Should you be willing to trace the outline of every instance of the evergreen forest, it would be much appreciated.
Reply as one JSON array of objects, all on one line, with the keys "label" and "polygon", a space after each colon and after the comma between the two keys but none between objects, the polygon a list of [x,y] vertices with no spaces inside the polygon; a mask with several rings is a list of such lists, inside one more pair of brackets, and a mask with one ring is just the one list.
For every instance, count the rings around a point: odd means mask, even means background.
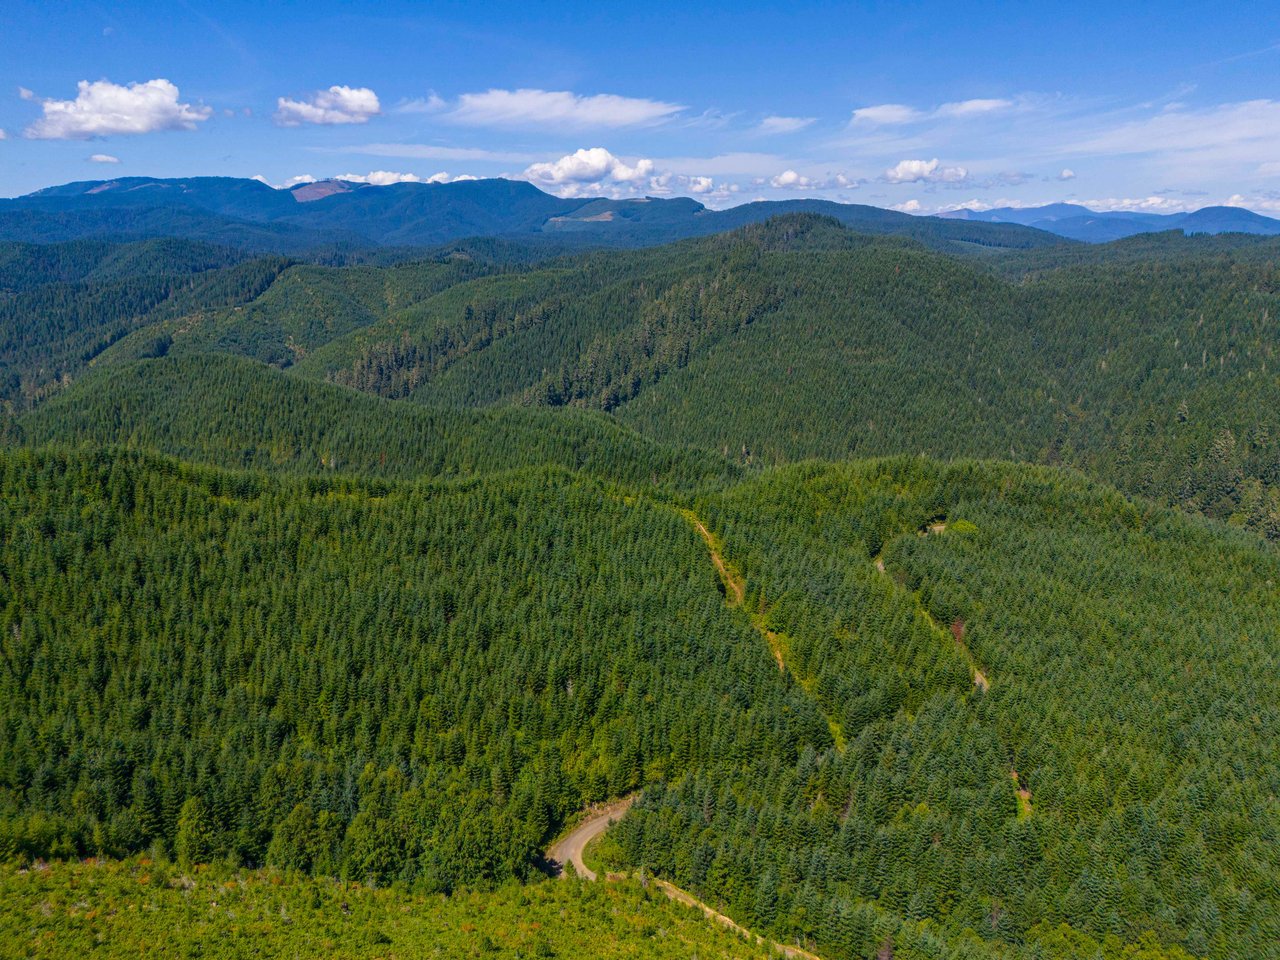
[{"label": "evergreen forest", "polygon": [[[1280,957],[1280,536],[1280,240],[1151,234],[1106,244],[982,243],[957,233],[899,235],[803,210],[717,233],[637,248],[501,236],[363,253],[331,230],[328,245],[282,249],[171,236],[0,243],[0,936],[3,955],[204,956],[777,956],[777,945],[825,960],[1170,960]],[[547,848],[595,807],[625,797],[634,803],[588,851],[611,880],[555,879]]]}]

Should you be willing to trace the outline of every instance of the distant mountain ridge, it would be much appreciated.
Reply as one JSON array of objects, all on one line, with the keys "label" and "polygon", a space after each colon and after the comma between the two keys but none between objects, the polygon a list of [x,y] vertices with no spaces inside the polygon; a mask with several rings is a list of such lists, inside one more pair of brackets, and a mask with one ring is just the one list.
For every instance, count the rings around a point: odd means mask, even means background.
[{"label": "distant mountain ridge", "polygon": [[959,222],[904,214],[871,206],[816,200],[757,201],[717,212],[688,197],[626,199],[555,197],[527,182],[502,179],[463,181],[446,184],[408,183],[377,186],[333,179],[280,190],[255,180],[220,177],[165,179],[133,177],[59,185],[0,203],[0,241],[57,242],[86,238],[142,239],[163,235],[236,244],[254,249],[290,253],[337,243],[349,246],[433,246],[468,237],[549,238],[564,246],[646,246],[725,231],[787,213],[806,212],[828,215],[860,233],[908,236],[947,253],[1061,245],[1061,237],[1015,223]]},{"label": "distant mountain ridge", "polygon": [[940,218],[972,222],[1017,224],[1053,233],[1071,239],[1094,243],[1105,242],[1144,233],[1179,230],[1187,234],[1244,233],[1269,236],[1280,235],[1280,220],[1260,215],[1244,208],[1223,206],[1211,206],[1187,213],[1163,214],[1128,211],[1094,211],[1084,206],[1068,203],[1056,203],[1042,206],[1022,208],[1004,207],[981,211],[957,210],[939,214]]}]

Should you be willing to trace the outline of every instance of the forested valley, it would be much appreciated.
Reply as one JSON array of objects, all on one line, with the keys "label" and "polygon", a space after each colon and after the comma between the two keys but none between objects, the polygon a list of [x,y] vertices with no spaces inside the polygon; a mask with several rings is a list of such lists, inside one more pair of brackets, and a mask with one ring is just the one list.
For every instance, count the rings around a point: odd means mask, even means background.
[{"label": "forested valley", "polygon": [[[319,253],[289,257],[181,240],[0,245],[0,584],[0,889],[15,913],[0,922],[0,945],[18,955],[55,956],[51,943],[135,955],[164,931],[151,916],[186,916],[185,933],[238,957],[250,932],[274,950],[380,956],[447,942],[458,955],[767,956],[769,946],[724,930],[658,892],[669,883],[761,937],[827,958],[1219,958],[1280,956],[1280,558],[1280,439],[1275,239],[1148,236],[1096,247],[939,251],[911,238],[864,235],[823,216],[799,214],[649,249],[599,251],[481,239],[374,260]],[[547,846],[590,805],[636,797],[593,850],[614,883],[550,882]]]}]

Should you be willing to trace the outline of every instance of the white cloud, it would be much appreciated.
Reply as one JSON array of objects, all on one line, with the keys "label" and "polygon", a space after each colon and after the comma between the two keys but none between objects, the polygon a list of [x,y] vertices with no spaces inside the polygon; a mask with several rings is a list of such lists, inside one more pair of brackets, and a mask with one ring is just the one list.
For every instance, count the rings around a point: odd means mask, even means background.
[{"label": "white cloud", "polygon": [[1070,168],[1063,168],[1057,177],[1058,180],[1063,181],[1068,181],[1076,178],[1076,173]]},{"label": "white cloud", "polygon": [[335,84],[326,90],[316,92],[307,100],[300,101],[282,97],[278,98],[275,122],[281,126],[298,126],[304,123],[327,125],[366,123],[371,118],[380,114],[381,110],[379,100],[375,92],[368,88],[356,88]]},{"label": "white cloud", "polygon": [[1003,110],[1010,108],[1014,105],[1012,101],[1005,99],[972,99],[963,101],[944,103],[935,110],[933,116],[941,118],[963,118],[981,115]]},{"label": "white cloud", "polygon": [[365,183],[378,186],[409,182],[414,183],[422,182],[422,178],[412,173],[378,170],[363,174],[346,173],[338,175],[332,179],[361,183]]},{"label": "white cloud", "polygon": [[980,200],[976,198],[959,203],[943,204],[936,207],[935,212],[941,213],[959,210],[969,210],[977,212],[1000,208],[1031,208],[1045,205],[1056,201],[1046,200],[1029,201],[1016,199],[1000,198],[992,201]]},{"label": "white cloud", "polygon": [[607,94],[584,96],[567,91],[546,91],[538,89],[492,90],[461,95],[454,109],[446,115],[450,121],[466,125],[524,127],[553,126],[572,129],[647,126],[662,122],[685,109],[682,105],[642,98],[633,98]]},{"label": "white cloud", "polygon": [[918,123],[930,120],[953,119],[965,119],[1002,111],[1014,107],[1014,102],[1009,100],[992,98],[988,99],[974,99],[944,103],[931,110],[922,110],[905,104],[884,104],[854,109],[851,123],[862,125],[893,126]]},{"label": "white cloud", "polygon": [[88,160],[94,163],[117,164],[121,162],[116,156],[100,153],[96,153],[89,156]]},{"label": "white cloud", "polygon": [[692,176],[669,172],[664,172],[656,176],[650,178],[645,188],[645,192],[656,196],[691,195],[699,197],[706,201],[711,202],[730,199],[742,189],[738,184],[716,182],[713,177],[701,175]]},{"label": "white cloud", "polygon": [[792,117],[772,115],[764,118],[757,127],[758,132],[767,135],[789,134],[803,129],[814,123],[817,118],[809,117]]},{"label": "white cloud", "polygon": [[6,140],[8,135],[6,131],[2,128],[0,128],[0,141]]},{"label": "white cloud", "polygon": [[918,213],[922,210],[922,206],[919,200],[912,199],[905,202],[891,206],[890,209],[905,213],[912,214]]},{"label": "white cloud", "polygon": [[766,179],[757,177],[755,185],[767,185],[775,189],[799,191],[842,189],[857,189],[862,182],[843,173],[818,177],[801,174],[793,169],[786,169],[781,173]]},{"label": "white cloud", "polygon": [[975,198],[964,202],[942,205],[936,208],[936,213],[948,212],[962,210],[967,210],[977,212],[985,211],[1003,204],[997,204],[981,200]]},{"label": "white cloud", "polygon": [[1112,198],[1094,199],[1082,201],[1082,205],[1097,211],[1114,211],[1164,213],[1180,212],[1190,209],[1186,201],[1167,196],[1152,195],[1154,196],[1134,198]]},{"label": "white cloud", "polygon": [[577,150],[555,161],[534,163],[524,171],[524,178],[557,195],[568,197],[604,196],[618,199],[648,195],[657,196],[694,195],[708,203],[732,199],[741,189],[738,184],[718,182],[708,174],[689,174],[669,169],[659,170],[656,161],[646,158],[627,160],[615,156],[604,147]]},{"label": "white cloud", "polygon": [[[141,83],[133,83],[126,87],[106,81],[79,81],[76,100],[47,99],[40,101],[44,116],[26,129],[25,136],[32,139],[89,139],[116,134],[138,134],[167,130],[192,130],[212,114],[211,108],[178,102],[179,88],[166,79],[160,78]],[[22,99],[34,100],[32,92],[20,87]]]},{"label": "white cloud", "polygon": [[938,158],[926,161],[910,159],[900,161],[893,167],[886,170],[882,178],[889,183],[907,183],[928,182],[959,183],[968,179],[968,171],[963,167],[941,167]]},{"label": "white cloud", "polygon": [[408,99],[402,99],[392,108],[392,112],[404,114],[427,114],[440,112],[447,107],[446,101],[431,90],[427,97]]},{"label": "white cloud", "polygon": [[920,111],[907,105],[897,104],[883,104],[855,109],[852,114],[852,122],[881,125],[896,125],[910,123],[923,119],[926,115]]},{"label": "white cloud", "polygon": [[634,189],[646,183],[654,175],[654,162],[649,159],[638,159],[632,164],[628,164],[601,147],[580,149],[555,161],[531,164],[524,172],[526,178],[563,196],[576,196],[591,195],[602,190],[616,191],[620,187]]},{"label": "white cloud", "polygon": [[21,86],[18,87],[18,94],[21,100],[31,101],[35,99],[35,95],[33,91],[28,88]]},{"label": "white cloud", "polygon": [[1186,150],[1221,147],[1228,144],[1250,144],[1273,147],[1280,143],[1280,101],[1260,100],[1222,104],[1201,110],[1167,109],[1155,116],[1119,125],[1077,145],[1080,152],[1117,154],[1150,152],[1158,150]]},{"label": "white cloud", "polygon": [[1280,195],[1272,194],[1266,197],[1246,197],[1239,194],[1235,194],[1224,201],[1222,205],[1240,207],[1257,212],[1263,212],[1267,215],[1274,216],[1280,212]]},{"label": "white cloud", "polygon": [[455,176],[445,171],[438,172],[425,178],[410,172],[398,172],[379,170],[362,175],[349,173],[338,175],[334,179],[380,186],[402,183],[453,183],[479,179],[475,176],[464,174]]},{"label": "white cloud", "polygon": [[813,189],[816,185],[816,181],[806,176],[801,175],[794,170],[788,169],[773,177],[769,181],[770,186],[780,189]]}]

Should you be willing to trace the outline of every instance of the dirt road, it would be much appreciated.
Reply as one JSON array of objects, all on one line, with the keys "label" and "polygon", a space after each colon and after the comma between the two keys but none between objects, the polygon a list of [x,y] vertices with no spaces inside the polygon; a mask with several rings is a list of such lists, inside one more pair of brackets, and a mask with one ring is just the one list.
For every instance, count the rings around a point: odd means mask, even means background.
[{"label": "dirt road", "polygon": [[635,800],[635,794],[617,801],[591,814],[587,819],[561,840],[555,843],[547,852],[547,859],[557,864],[562,871],[565,864],[572,863],[578,875],[593,881],[597,879],[597,875],[586,866],[582,858],[584,848],[593,839],[606,831],[610,825],[622,816]]}]

